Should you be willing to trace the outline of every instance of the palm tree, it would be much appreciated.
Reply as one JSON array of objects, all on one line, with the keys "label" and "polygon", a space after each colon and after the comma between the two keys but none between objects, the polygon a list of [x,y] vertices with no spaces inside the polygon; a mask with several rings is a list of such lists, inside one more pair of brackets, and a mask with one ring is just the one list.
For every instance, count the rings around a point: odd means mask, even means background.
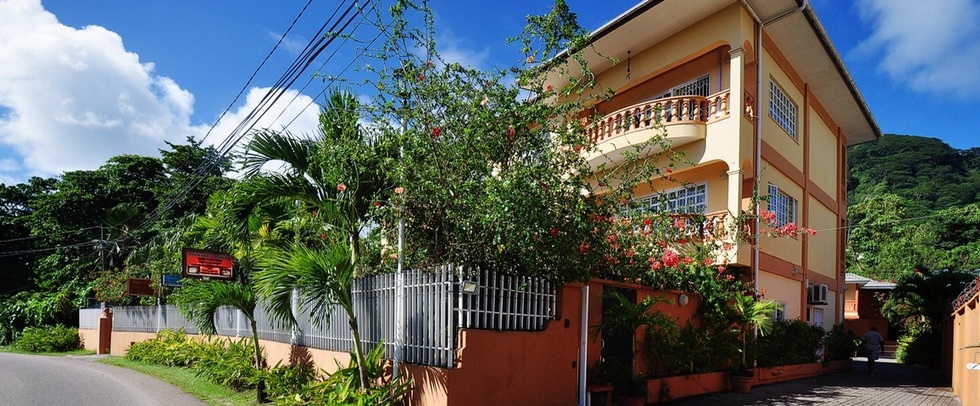
[{"label": "palm tree", "polygon": [[736,294],[731,306],[731,315],[733,324],[737,327],[741,335],[742,343],[742,366],[747,366],[746,348],[747,344],[747,335],[749,331],[756,330],[761,337],[771,332],[773,325],[773,314],[779,305],[776,301],[769,299],[757,299],[751,295],[741,294]]},{"label": "palm tree", "polygon": [[[251,329],[254,354],[254,365],[256,369],[264,369],[264,364],[257,329],[256,321],[254,313],[257,305],[257,298],[253,288],[246,278],[240,276],[239,281],[226,282],[222,281],[206,281],[202,282],[192,281],[185,282],[184,286],[178,297],[178,305],[183,313],[203,332],[210,335],[216,334],[215,316],[219,308],[229,306],[239,310],[247,319]],[[264,403],[266,399],[264,382],[260,380],[257,385],[256,399],[260,403]]]},{"label": "palm tree", "polygon": [[[296,322],[290,308],[292,291],[299,287],[303,302],[316,317],[315,322],[329,322],[329,311],[333,304],[339,304],[349,316],[362,387],[369,387],[357,323],[354,316],[351,286],[360,257],[362,228],[370,222],[369,209],[379,191],[383,190],[381,168],[382,148],[365,134],[358,122],[360,108],[355,97],[349,93],[333,91],[321,112],[319,133],[312,136],[295,137],[288,133],[266,130],[257,132],[243,154],[244,180],[229,211],[238,215],[240,224],[261,204],[280,203],[300,208],[300,216],[317,216],[323,224],[323,236],[340,234],[347,245],[329,244],[322,250],[319,244],[303,239],[302,230],[296,227],[292,243],[265,243],[258,258],[258,271],[255,276],[258,292],[270,301],[270,311],[277,320],[292,327]],[[268,164],[282,164],[279,172],[262,171]]]},{"label": "palm tree", "polygon": [[289,247],[275,247],[264,249],[258,257],[258,266],[263,270],[256,275],[255,281],[257,290],[270,301],[269,308],[271,315],[276,321],[295,326],[296,322],[291,306],[292,293],[295,288],[300,288],[302,305],[311,310],[315,324],[330,322],[330,311],[335,304],[340,306],[348,317],[354,344],[354,354],[357,364],[361,388],[369,387],[367,367],[358,328],[357,320],[353,311],[353,298],[352,285],[355,275],[354,266],[346,246],[342,244],[331,244],[320,250],[311,248],[303,244],[293,244]]}]

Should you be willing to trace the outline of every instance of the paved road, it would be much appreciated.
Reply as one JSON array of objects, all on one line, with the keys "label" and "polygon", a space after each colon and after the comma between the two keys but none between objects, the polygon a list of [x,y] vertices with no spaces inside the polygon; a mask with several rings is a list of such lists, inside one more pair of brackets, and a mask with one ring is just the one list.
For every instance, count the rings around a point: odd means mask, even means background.
[{"label": "paved road", "polygon": [[872,406],[908,405],[925,406],[953,406],[961,404],[938,372],[896,363],[892,360],[882,358],[878,362],[874,376],[867,376],[866,358],[854,358],[853,370],[818,377],[754,387],[748,395],[727,392],[682,399],[668,403],[672,406],[689,406],[700,405],[723,406],[746,405],[800,405],[804,406],[819,405],[849,405]]},{"label": "paved road", "polygon": [[100,363],[92,356],[78,357],[46,356],[0,353],[0,405],[22,406],[31,405],[59,406],[63,405],[158,406],[187,405],[196,406],[206,404],[170,384],[144,374],[127,369]]}]

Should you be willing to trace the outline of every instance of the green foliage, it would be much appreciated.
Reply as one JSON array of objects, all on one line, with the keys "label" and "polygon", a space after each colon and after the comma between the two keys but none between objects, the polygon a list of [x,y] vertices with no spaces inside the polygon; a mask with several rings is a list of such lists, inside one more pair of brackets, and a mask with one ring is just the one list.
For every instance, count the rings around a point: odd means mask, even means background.
[{"label": "green foliage", "polygon": [[899,337],[898,344],[895,355],[896,360],[908,364],[922,365],[933,369],[938,368],[940,359],[939,355],[941,350],[941,336],[936,332],[930,332],[913,335],[909,334],[905,334]]},{"label": "green foliage", "polygon": [[306,363],[298,363],[294,365],[284,365],[280,362],[268,370],[262,370],[256,371],[256,379],[265,382],[267,393],[270,399],[294,397],[295,395],[303,390],[304,386],[313,382],[318,378],[318,371],[312,364]]},{"label": "green foliage", "polygon": [[755,342],[755,348],[756,360],[759,366],[765,367],[809,363],[819,361],[817,352],[821,347],[825,332],[821,327],[810,324],[798,319],[773,323],[771,331],[767,334],[758,338]]},{"label": "green foliage", "polygon": [[648,368],[648,377],[653,378],[694,374],[724,370],[730,366],[732,361],[739,353],[739,337],[736,331],[732,330],[725,321],[716,321],[710,318],[702,318],[701,326],[697,327],[690,322],[683,328],[648,330],[642,347]]},{"label": "green foliage", "polygon": [[283,395],[274,399],[277,405],[360,405],[364,406],[383,405],[400,405],[407,398],[413,382],[405,380],[403,376],[395,381],[385,374],[384,348],[381,344],[366,354],[364,368],[372,385],[366,388],[360,384],[359,373],[359,368],[354,361],[354,357],[349,365],[343,366],[338,363],[336,371],[328,375],[325,379],[312,382],[304,386],[297,392],[291,395]]},{"label": "green foliage", "polygon": [[854,354],[857,349],[859,340],[852,332],[844,333],[843,324],[836,324],[831,329],[826,331],[823,340],[823,362],[849,359]]},{"label": "green foliage", "polygon": [[26,328],[17,340],[12,345],[13,348],[20,351],[40,353],[61,352],[73,351],[80,348],[80,339],[77,328],[60,325],[45,327],[30,327]]},{"label": "green foliage", "polygon": [[952,312],[951,304],[963,290],[965,286],[977,277],[973,272],[955,271],[944,269],[937,271],[925,271],[919,270],[905,274],[899,279],[895,288],[889,292],[887,299],[882,307],[882,314],[892,323],[901,327],[904,333],[915,336],[921,333],[938,332],[946,316]]},{"label": "green foliage", "polygon": [[163,330],[157,333],[157,338],[134,343],[127,349],[126,358],[133,361],[177,367],[191,367],[199,362],[209,343],[201,342],[189,337],[182,331]]},{"label": "green foliage", "polygon": [[220,385],[226,386],[239,391],[255,388],[260,381],[258,377],[258,372],[254,364],[254,358],[253,345],[250,339],[242,338],[236,341],[228,340],[217,340],[200,347],[205,350],[201,352],[200,357],[192,366],[198,376]]},{"label": "green foliage", "polygon": [[92,289],[95,294],[96,300],[110,304],[120,305],[131,303],[131,298],[127,296],[128,273],[116,270],[107,270],[99,273],[92,283]]}]

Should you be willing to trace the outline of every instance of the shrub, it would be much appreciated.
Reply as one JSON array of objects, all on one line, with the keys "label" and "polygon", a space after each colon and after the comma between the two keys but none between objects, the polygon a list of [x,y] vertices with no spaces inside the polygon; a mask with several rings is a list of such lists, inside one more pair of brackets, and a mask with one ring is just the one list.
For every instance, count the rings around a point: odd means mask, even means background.
[{"label": "shrub", "polygon": [[251,339],[243,338],[237,341],[227,340],[210,341],[204,344],[198,360],[191,367],[195,370],[198,377],[202,377],[214,383],[232,388],[239,391],[255,388],[257,381],[257,370],[253,360],[254,354]]},{"label": "shrub", "polygon": [[55,352],[65,352],[79,349],[80,344],[80,340],[77,328],[60,325],[45,327],[29,327],[25,329],[20,337],[14,342],[12,346],[15,350],[38,353]]},{"label": "shrub", "polygon": [[411,382],[403,379],[393,380],[385,374],[384,350],[383,345],[379,345],[365,356],[368,378],[374,385],[367,389],[360,387],[357,364],[352,360],[348,366],[342,366],[338,363],[338,369],[323,380],[314,381],[302,387],[298,392],[288,395],[281,395],[274,398],[277,405],[401,405],[410,391]]},{"label": "shrub", "polygon": [[177,367],[190,367],[197,363],[203,354],[205,344],[192,339],[182,331],[163,330],[158,333],[156,338],[132,344],[127,351],[126,358],[133,361]]},{"label": "shrub", "polygon": [[257,384],[260,380],[265,382],[267,396],[271,399],[292,396],[300,392],[305,385],[315,381],[318,377],[318,371],[312,364],[304,363],[299,363],[295,365],[282,365],[281,362],[276,364],[272,369],[257,371],[253,384]]},{"label": "shrub", "polygon": [[759,366],[766,367],[816,362],[818,358],[817,353],[823,341],[824,332],[821,327],[808,324],[801,320],[796,320],[773,323],[772,330],[768,335],[758,337],[755,343],[756,357]]},{"label": "shrub", "polygon": [[823,361],[829,361],[849,359],[853,355],[857,348],[858,338],[852,333],[845,333],[843,329],[843,324],[837,324],[825,333],[823,340]]}]

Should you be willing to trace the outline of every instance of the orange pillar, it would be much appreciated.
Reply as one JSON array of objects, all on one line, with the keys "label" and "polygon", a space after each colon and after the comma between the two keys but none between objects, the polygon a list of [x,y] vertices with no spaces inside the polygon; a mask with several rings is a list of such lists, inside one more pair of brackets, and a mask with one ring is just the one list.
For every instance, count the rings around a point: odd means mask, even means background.
[{"label": "orange pillar", "polygon": [[98,341],[97,354],[109,354],[111,346],[112,320],[112,312],[110,308],[104,308],[103,311],[102,316],[100,317],[97,331],[98,335]]}]

